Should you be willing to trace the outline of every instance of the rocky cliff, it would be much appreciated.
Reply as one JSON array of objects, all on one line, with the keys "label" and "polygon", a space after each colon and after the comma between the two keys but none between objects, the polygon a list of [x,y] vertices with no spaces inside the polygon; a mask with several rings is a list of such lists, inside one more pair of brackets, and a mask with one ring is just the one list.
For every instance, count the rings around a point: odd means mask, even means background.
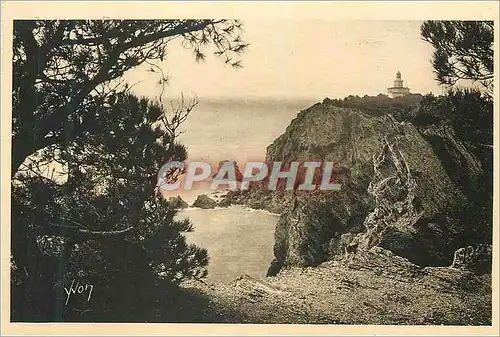
[{"label": "rocky cliff", "polygon": [[284,162],[314,160],[331,161],[348,171],[347,177],[343,177],[341,191],[302,192],[298,191],[270,192],[262,185],[254,183],[249,191],[233,193],[228,196],[234,202],[281,213],[275,234],[275,258],[268,273],[273,276],[284,266],[314,266],[329,260],[343,259],[378,246],[421,266],[446,266],[451,265],[454,251],[461,247],[491,240],[491,222],[476,219],[476,214],[484,214],[486,202],[479,205],[477,201],[485,174],[481,162],[464,142],[457,137],[453,129],[445,122],[418,125],[402,118],[401,114],[418,108],[418,103],[396,111],[388,109],[386,114],[355,107],[343,106],[336,101],[326,100],[300,112],[283,134],[267,148],[267,160]]}]

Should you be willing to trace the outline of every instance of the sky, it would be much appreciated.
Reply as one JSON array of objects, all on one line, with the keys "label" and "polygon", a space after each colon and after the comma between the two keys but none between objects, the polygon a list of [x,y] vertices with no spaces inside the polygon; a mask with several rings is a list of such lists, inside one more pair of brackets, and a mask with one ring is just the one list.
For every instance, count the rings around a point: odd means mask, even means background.
[{"label": "sky", "polygon": [[[243,69],[235,69],[225,64],[223,59],[210,54],[202,63],[196,63],[192,50],[186,50],[176,41],[169,43],[167,58],[159,65],[170,79],[164,95],[172,97],[181,95],[215,98],[266,98],[307,99],[340,98],[350,95],[375,95],[387,92],[387,88],[393,85],[396,72],[401,71],[405,86],[415,93],[441,93],[441,89],[435,79],[430,61],[433,50],[432,46],[420,38],[420,21],[356,21],[293,19],[244,20],[243,39],[250,44],[249,48],[241,57]],[[147,96],[158,96],[161,90],[157,82],[159,76],[149,73],[143,68],[137,68],[127,74],[128,83],[142,82],[133,87],[136,93]]]}]

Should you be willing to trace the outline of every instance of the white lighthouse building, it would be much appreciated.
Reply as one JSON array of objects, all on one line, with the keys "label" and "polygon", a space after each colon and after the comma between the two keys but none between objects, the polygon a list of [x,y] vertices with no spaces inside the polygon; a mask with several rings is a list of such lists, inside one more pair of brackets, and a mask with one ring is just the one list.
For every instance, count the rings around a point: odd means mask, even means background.
[{"label": "white lighthouse building", "polygon": [[394,86],[387,89],[390,96],[391,97],[393,98],[400,97],[410,94],[410,91],[408,87],[404,87],[403,82],[401,78],[401,73],[398,71],[396,75],[396,78],[394,82]]}]

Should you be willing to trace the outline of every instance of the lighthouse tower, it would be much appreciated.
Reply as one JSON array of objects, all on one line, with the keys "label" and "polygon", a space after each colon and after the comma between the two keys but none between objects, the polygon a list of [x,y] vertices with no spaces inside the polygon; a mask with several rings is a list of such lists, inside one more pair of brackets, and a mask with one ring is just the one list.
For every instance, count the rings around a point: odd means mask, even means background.
[{"label": "lighthouse tower", "polygon": [[398,71],[396,75],[396,78],[394,82],[394,86],[389,88],[388,89],[389,96],[393,98],[400,97],[410,94],[410,92],[409,88],[405,87],[404,87],[402,78],[401,77],[401,73]]}]

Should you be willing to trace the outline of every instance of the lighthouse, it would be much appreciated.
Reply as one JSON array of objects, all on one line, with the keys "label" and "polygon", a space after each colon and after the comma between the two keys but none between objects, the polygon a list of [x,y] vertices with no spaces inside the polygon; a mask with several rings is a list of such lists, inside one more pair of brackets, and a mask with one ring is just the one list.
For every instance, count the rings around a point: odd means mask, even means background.
[{"label": "lighthouse", "polygon": [[410,94],[410,91],[408,87],[404,87],[402,78],[401,77],[401,73],[398,71],[396,75],[396,78],[394,82],[394,86],[387,89],[390,96],[391,97],[393,98],[400,97]]}]

